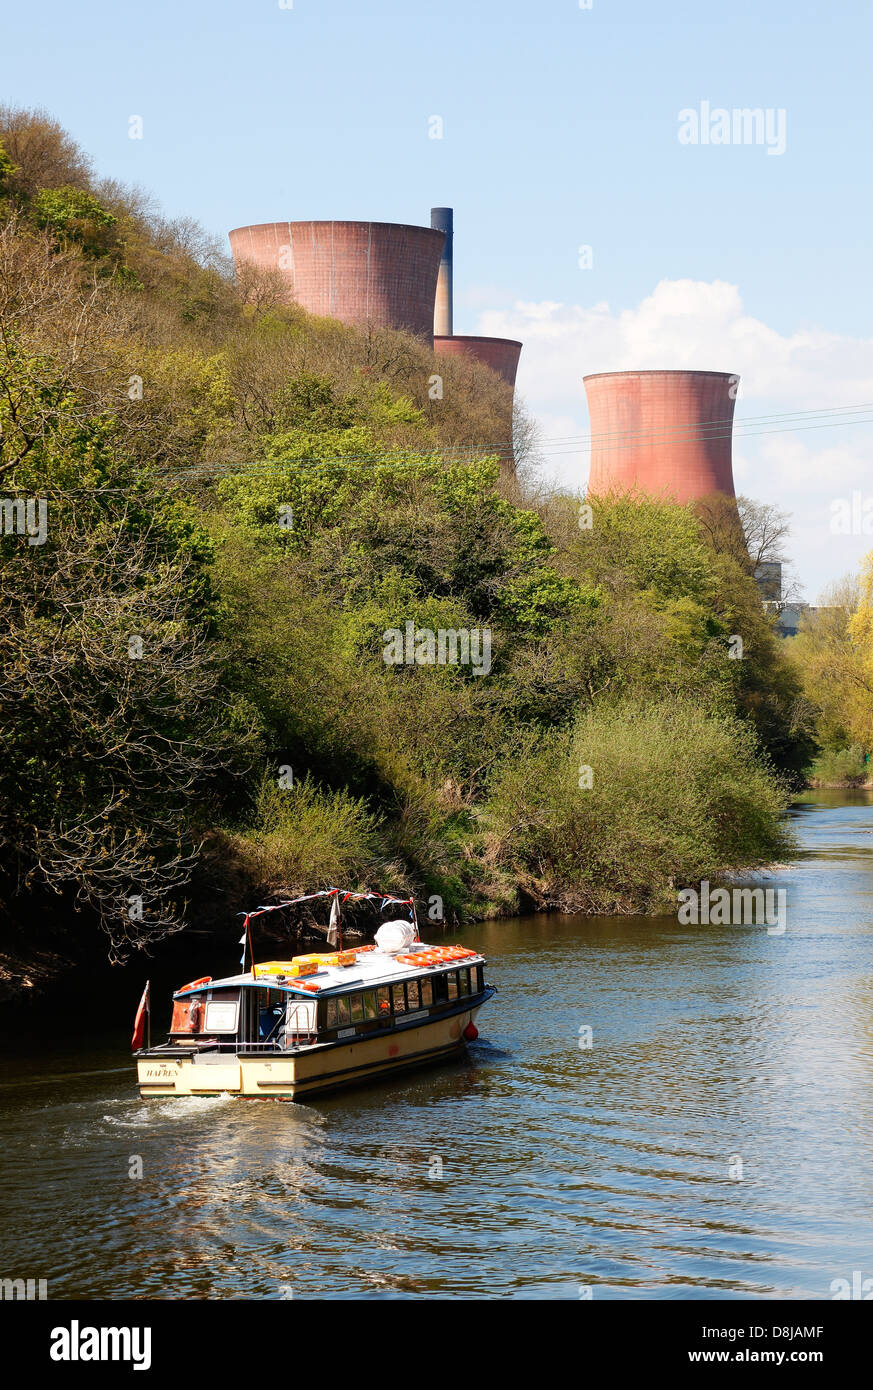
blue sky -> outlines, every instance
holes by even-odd
[[[217,234],[249,221],[326,217],[428,222],[431,204],[452,205],[456,224],[456,332],[502,331],[525,340],[518,386],[541,426],[549,467],[563,480],[583,485],[588,464],[580,441],[570,453],[547,441],[589,431],[581,377],[585,372],[637,366],[694,366],[743,373],[738,416],[873,402],[870,61],[873,7],[858,0],[831,3],[594,0],[589,10],[574,0],[296,0],[286,10],[275,0],[190,0],[127,6],[96,0],[25,7],[4,1],[0,85],[5,102],[48,107],[92,156],[98,171],[151,190],[169,215],[192,215]],[[831,502],[872,485],[870,425],[737,440],[737,483],[747,494],[783,503],[795,516],[794,557],[810,598],[873,545],[873,536],[834,537],[828,522]],[[677,113],[704,101],[715,108],[760,107],[786,111],[786,153],[774,157],[755,145],[681,145]],[[143,117],[143,140],[127,138],[131,115]],[[427,138],[432,115],[444,119],[443,139]],[[593,268],[578,267],[581,245],[592,247]]]

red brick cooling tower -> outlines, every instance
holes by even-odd
[[[245,263],[280,271],[287,276],[292,297],[309,312],[357,325],[372,324],[409,332],[431,344],[437,280],[445,237],[443,232],[432,228],[389,223],[312,221],[267,223],[237,228],[228,234],[237,270]]]
[[[514,340],[479,336],[456,336],[446,337],[434,336],[434,350],[437,355],[460,356],[471,358],[488,367],[506,383],[512,390],[501,427],[501,439],[493,441],[496,452],[504,464],[512,468],[515,464],[513,445],[513,406],[515,381],[522,343]]]
[[[522,343],[518,341],[499,338],[476,336],[457,336],[445,337],[435,336],[434,341],[434,351],[439,355],[467,356],[473,358],[487,366],[511,386],[514,387]]]
[[[634,491],[671,498],[684,503],[718,492],[734,497],[732,469],[732,428],[738,376],[717,372],[673,370],[598,373],[584,378],[590,416],[591,464],[588,491],[591,496]]]

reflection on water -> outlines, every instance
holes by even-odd
[[[308,1105],[209,1098],[139,1102],[123,1035],[105,1039],[67,1037],[53,1049],[10,1060],[0,1087],[0,1146],[3,1174],[3,1276],[47,1278],[50,1297],[247,1298],[391,1296],[577,1298],[589,1286],[596,1297],[829,1297],[832,1279],[873,1276],[873,808],[868,794],[814,793],[795,809],[795,822],[806,854],[790,869],[759,883],[788,889],[788,931],[781,937],[758,927],[681,927],[675,919],[541,917],[482,924],[464,931],[463,940],[486,951],[499,993],[480,1017],[481,1038],[462,1062]]]

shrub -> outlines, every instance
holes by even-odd
[[[791,840],[780,818],[785,796],[771,773],[757,761],[751,732],[732,718],[709,716],[689,700],[647,706],[636,702],[592,707],[578,719],[573,730],[550,734],[531,744],[525,755],[503,765],[494,776],[489,814],[494,858],[513,867],[527,893],[538,903],[588,911],[640,911],[668,905],[680,885],[727,870],[760,866],[785,852]],[[591,787],[583,786],[590,768]]]
[[[274,775],[265,774],[258,791],[251,823],[229,837],[231,851],[255,884],[279,891],[336,886],[351,887],[360,882],[366,882],[376,866],[376,822],[361,799],[352,798],[344,791],[323,791],[309,777],[287,789],[280,788]]]
[[[824,750],[812,764],[808,775],[811,785],[819,787],[833,785],[861,785],[870,777],[870,771],[865,761],[864,749],[857,745],[846,748]]]

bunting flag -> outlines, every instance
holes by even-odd
[[[245,943],[248,936],[250,958],[254,972],[254,959],[250,931],[250,922],[253,918],[297,905],[301,903],[327,897],[332,897],[330,921],[326,934],[328,943],[335,947],[341,936],[340,900],[344,903],[350,900],[377,902],[382,912],[388,905],[401,905],[410,908],[410,919],[417,928],[413,898],[404,899],[371,891],[359,892],[330,888],[271,905],[261,905],[249,913],[242,912],[237,915],[243,917],[245,929],[240,943],[244,948],[240,966],[245,967]]]
[[[327,890],[321,890],[273,905],[261,905],[249,913],[239,913],[238,915],[247,919],[317,899],[341,894],[343,902],[350,900],[359,900],[380,901],[382,911],[385,906],[394,904],[412,906],[415,899],[403,899],[374,892],[355,892],[351,890],[341,890],[333,888]]]

